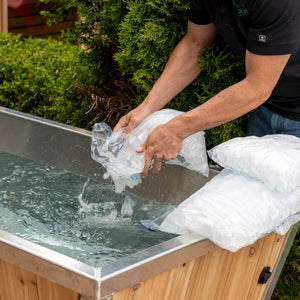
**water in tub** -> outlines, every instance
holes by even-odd
[[[114,186],[104,183],[100,183],[82,176],[63,170],[47,166],[0,151],[0,229],[31,241],[96,267],[102,266],[118,259],[169,239],[175,236],[165,233],[148,231],[137,224],[139,220],[152,218],[164,211],[172,209],[171,205],[156,202],[141,198],[129,192],[118,194],[114,193]]]

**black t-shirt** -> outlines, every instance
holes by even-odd
[[[189,18],[191,22],[204,25],[205,24],[214,23],[219,33],[227,44],[237,53],[244,56],[246,49],[255,54],[262,55],[277,55],[292,54],[270,98],[263,104],[273,111],[286,117],[300,121],[300,0],[191,0],[190,14]]]

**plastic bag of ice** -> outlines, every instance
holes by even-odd
[[[293,191],[296,187],[300,187],[300,138],[291,135],[279,134],[273,134],[261,137],[251,136],[235,138],[216,146],[207,152],[210,158],[222,167],[255,179],[264,183],[273,189],[287,193]]]
[[[123,191],[126,186],[133,187],[141,182],[141,178],[140,174],[144,167],[144,159],[145,153],[137,153],[136,150],[146,139],[149,133],[159,125],[166,123],[183,112],[170,109],[164,109],[150,115],[123,139],[122,135],[124,128],[118,132],[112,132],[112,130],[106,123],[98,123],[94,125],[92,132],[92,142],[91,146],[92,158],[105,167],[107,171],[106,177],[110,176],[114,180],[117,192]],[[203,130],[186,138],[183,142],[182,150],[175,160],[168,161],[167,163],[179,165],[187,168],[207,176],[209,171],[207,159],[205,140]]]
[[[300,188],[295,189],[292,193],[284,193],[270,189],[264,184],[258,181],[225,169],[216,176],[204,186],[184,201],[173,211],[169,214],[161,224],[160,230],[176,234],[184,234],[193,232],[206,237],[218,245],[230,251],[234,252],[243,247],[253,243],[260,238],[277,229],[279,234],[283,234],[294,224],[298,221],[300,210]]]

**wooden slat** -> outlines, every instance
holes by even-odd
[[[24,28],[12,29],[8,31],[15,34],[22,33],[24,37],[27,37],[31,35],[37,37],[44,35],[47,35],[56,34],[65,29],[73,22],[71,21],[68,21],[52,25],[50,26],[45,24],[32,27],[33,28]]]
[[[270,272],[276,273],[272,271],[274,271],[274,267],[276,263],[277,258],[282,248],[282,244],[286,241],[285,240],[284,236],[281,236],[277,234],[272,234],[264,238],[264,243],[263,247],[264,251],[260,255],[254,275],[258,278],[261,272],[265,266],[270,266],[271,268]],[[264,285],[259,285],[259,288],[256,288],[252,287],[249,292],[248,298],[249,300],[254,299],[261,299],[264,293],[265,289],[264,290]],[[266,264],[267,261],[273,262],[270,264]],[[271,282],[272,278],[273,277],[271,277],[268,283],[268,284]]]
[[[19,17],[17,17],[10,15],[8,19],[8,27],[10,31],[14,29],[23,28],[27,26],[25,25],[31,22],[36,26],[42,25],[46,25],[47,20],[46,17],[43,16],[39,14],[36,15]],[[75,16],[71,11],[66,18],[65,21],[70,21],[75,20]]]
[[[202,261],[202,266],[194,276],[200,283],[193,288],[190,286],[191,291],[190,298],[195,300],[200,294],[202,298],[207,297],[207,299],[218,299],[220,291],[224,291],[227,286],[228,275],[233,264],[234,255],[231,253],[222,249],[218,249],[217,251],[211,253],[203,259],[199,259]],[[210,280],[207,279],[210,278]]]
[[[0,260],[0,299],[3,300],[79,300],[80,296],[76,293],[66,288],[61,286],[41,277],[6,262]]]
[[[48,4],[40,3],[38,1],[34,1],[34,3],[26,4],[25,4],[18,8],[13,8],[8,6],[8,14],[14,16],[21,16],[19,17],[25,16],[36,15],[40,13],[40,11],[47,10],[52,12],[56,10],[57,8],[57,6],[56,5],[52,3]]]
[[[238,251],[236,255],[232,253],[227,255],[232,256],[231,264],[228,270],[227,275],[223,273],[223,276],[226,277],[226,284],[223,283],[223,291],[222,295],[218,290],[216,297],[218,300],[221,296],[225,299],[229,299],[233,297],[232,299],[246,299],[252,284],[254,279],[254,285],[256,289],[259,285],[256,285],[258,277],[255,279],[255,272],[258,260],[262,252],[263,240],[264,239],[260,239],[257,243],[249,247],[244,248]]]
[[[44,16],[40,15],[37,15],[33,16],[26,16],[21,18],[19,17],[9,17],[8,22],[8,27],[10,31],[14,29],[23,28],[27,26],[25,25],[31,22],[36,26],[39,25],[46,24],[46,19]]]
[[[8,30],[8,21],[7,4],[7,0],[0,0],[0,32],[7,32]]]
[[[39,300],[38,295],[36,277],[34,274],[25,271],[12,265],[6,263],[0,260],[0,282],[1,289],[0,291],[1,299],[18,300]]]
[[[244,248],[235,253],[232,253],[221,248],[204,256],[152,278],[140,283],[135,286],[117,293],[113,296],[113,300],[209,300],[231,300],[235,299],[252,300],[260,300],[267,285],[258,284],[258,277],[264,266],[271,266],[271,271],[279,258],[280,249],[283,247],[286,236],[282,237],[274,233],[272,233],[267,236],[259,240],[254,244]]]
[[[61,30],[66,30],[70,25],[77,17],[76,13],[74,11],[70,11],[63,23],[55,24],[50,26],[46,24],[47,22],[46,18],[39,13],[43,10],[54,11],[58,8],[53,4],[47,4],[47,5],[39,3],[37,0],[28,0],[28,2],[17,8],[9,8],[8,21],[8,32],[15,34],[21,33],[25,37],[33,36],[36,37],[45,37],[50,36],[53,38],[59,38]]]
[[[79,300],[79,295],[76,293],[59,285],[39,276],[37,276],[38,293],[39,297],[40,300]]]

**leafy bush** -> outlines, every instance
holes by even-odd
[[[135,88],[128,80],[125,76],[121,76],[118,65],[113,57],[118,47],[118,34],[121,22],[127,11],[126,2],[122,0],[106,1],[74,0],[39,0],[44,3],[52,2],[58,7],[55,13],[45,11],[41,13],[48,17],[48,23],[50,24],[62,21],[68,14],[69,10],[76,10],[79,17],[78,21],[73,22],[68,31],[61,34],[69,43],[79,45],[87,51],[81,57],[82,62],[92,67],[91,70],[97,78],[97,86],[85,86],[85,89],[91,91],[93,96],[92,102],[91,113],[93,115],[92,122],[99,121],[105,121],[113,127],[121,116],[125,114],[136,106],[135,100],[136,96]]]
[[[128,12],[123,19],[120,28],[119,35],[120,51],[114,56],[119,65],[123,75],[125,74],[131,77],[133,82],[137,89],[139,97],[137,102],[141,102],[150,90],[153,84],[159,77],[164,67],[171,52],[182,37],[185,32],[187,21],[187,11],[189,6],[189,2],[169,0],[162,1],[160,0],[147,0],[145,1],[127,1],[127,6]]]
[[[122,20],[127,11],[125,1],[121,0],[107,1],[73,0],[41,0],[39,1],[46,4],[50,2],[54,3],[58,7],[55,13],[45,11],[41,13],[48,18],[48,24],[56,23],[64,20],[70,10],[76,10],[79,17],[78,21],[73,22],[68,31],[62,34],[70,43],[80,45],[88,50],[84,58],[88,60],[92,64],[95,71],[101,82],[107,80],[110,74],[110,79],[120,78],[117,69],[116,62],[111,58],[117,49],[119,27]]]
[[[244,61],[235,55],[228,47],[222,44],[218,46],[215,45],[209,48],[204,49],[200,54],[199,67],[201,71],[199,78],[201,93],[197,95],[198,100],[197,105],[201,104],[208,100],[222,90],[239,81],[245,77],[244,65]],[[207,147],[210,148],[218,144],[226,141],[234,137],[243,136],[245,135],[248,117],[248,114],[228,123],[221,125],[206,131]]]
[[[0,55],[1,59],[0,74],[0,105],[69,124],[83,127],[87,127],[89,123],[89,117],[85,114],[91,108],[91,95],[82,91],[81,87],[83,84],[88,85],[95,85],[95,80],[89,71],[91,67],[85,64],[81,64],[81,54],[82,50],[75,46],[65,43],[52,40],[29,39],[23,40],[20,35],[16,36],[8,34],[0,34]]]

